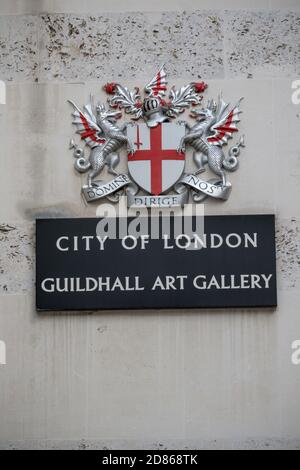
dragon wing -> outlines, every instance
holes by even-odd
[[[170,101],[168,104],[168,108],[167,115],[171,117],[175,117],[182,113],[186,108],[200,104],[202,100],[202,96],[200,96],[200,93],[204,92],[207,86],[203,81],[199,83],[191,83],[177,90],[173,86],[170,92]]]
[[[93,112],[92,107],[92,98],[89,104],[85,105],[83,112],[73,101],[67,100],[73,106],[74,110],[72,114],[74,119],[72,123],[76,125],[77,129],[77,133],[80,134],[82,140],[84,140],[86,144],[92,148],[99,145],[103,145],[107,140],[102,137],[103,133],[97,124],[96,118]]]
[[[118,107],[124,109],[126,114],[133,114],[135,119],[139,119],[142,115],[142,104],[140,101],[140,97],[138,87],[132,92],[126,87],[119,84],[109,83],[104,88],[107,93],[114,94],[112,98],[108,100],[109,105],[114,108]]]
[[[162,65],[158,72],[156,74],[152,79],[145,87],[145,92],[149,94],[151,96],[156,96],[160,98],[164,96],[167,89],[167,84],[166,73],[164,69],[164,65]]]
[[[217,145],[221,146],[227,143],[228,139],[233,137],[233,134],[238,131],[237,123],[240,121],[239,116],[241,112],[239,107],[240,103],[243,98],[241,98],[235,106],[228,111],[229,104],[225,103],[220,96],[218,107],[216,121],[211,127],[209,131],[211,133],[207,139],[208,142],[213,145]]]

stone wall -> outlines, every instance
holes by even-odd
[[[230,0],[190,0],[114,1],[110,7],[102,0],[0,1],[0,79],[7,83],[7,104],[0,106],[1,169],[0,180],[0,340],[6,341],[8,365],[0,366],[0,448],[35,448],[202,448],[277,448],[300,447],[300,368],[291,364],[291,342],[300,338],[299,290],[300,284],[300,211],[298,202],[300,185],[300,106],[292,103],[292,82],[300,77],[300,5],[298,0]],[[223,204],[207,201],[206,214],[276,213],[279,305],[276,310],[243,310],[57,313],[37,314],[34,305],[34,223],[36,217],[95,216],[95,207],[85,205],[80,196],[82,180],[74,171],[68,144],[73,132],[67,98],[83,104],[91,92],[104,99],[101,86],[109,80],[121,80],[129,85],[144,85],[163,61],[168,71],[170,84],[183,84],[191,80],[204,79],[208,84],[207,97],[216,97],[220,90],[230,102],[244,95],[241,132],[245,133],[247,146],[242,153],[239,171],[231,175],[233,190],[230,200]]]

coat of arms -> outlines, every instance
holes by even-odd
[[[92,96],[82,110],[73,102],[69,101],[73,108],[73,121],[81,138],[90,149],[88,159],[80,147],[72,139],[70,146],[74,150],[75,168],[80,173],[88,172],[87,183],[81,188],[87,203],[107,197],[110,201],[117,202],[121,196],[126,195],[129,206],[159,206],[182,205],[188,202],[190,194],[194,202],[201,202],[208,196],[225,201],[231,192],[231,185],[227,178],[226,171],[234,171],[238,168],[240,149],[244,144],[243,136],[225,155],[223,147],[238,130],[241,99],[233,107],[219,96],[218,101],[210,100],[206,106],[202,105],[203,93],[208,86],[203,82],[193,82],[177,90],[173,86],[169,93],[169,100],[164,99],[168,88],[164,65],[144,88],[145,96],[142,102],[140,91],[137,87],[132,91],[117,83],[109,83],[104,86],[105,91],[110,95],[107,104],[99,103],[95,104]],[[128,173],[120,175],[117,171],[121,149],[127,147],[128,157]],[[185,173],[186,150],[189,145],[193,150],[193,161],[195,165],[195,173]],[[195,124],[177,119],[185,110],[190,108],[190,117],[195,118]],[[107,182],[96,179],[103,171],[105,167],[115,177]],[[206,170],[206,164],[214,176],[206,181],[198,175]],[[123,116],[123,112],[132,118],[121,126],[117,125],[117,120]]]

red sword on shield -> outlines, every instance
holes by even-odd
[[[133,143],[135,144],[133,145],[136,145],[138,150],[140,149],[140,148],[143,144],[140,140],[140,135],[139,126],[137,126],[137,138],[136,136],[137,141]]]

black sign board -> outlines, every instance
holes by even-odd
[[[205,216],[203,233],[190,236],[174,231],[174,218],[171,218],[171,232],[167,235],[162,229],[159,238],[150,238],[153,224],[161,224],[163,219],[147,219],[148,230],[140,236],[127,235],[114,239],[99,232],[99,219],[37,219],[36,300],[37,310],[81,310],[167,308],[268,307],[277,305],[274,215],[238,215],[234,216]],[[132,223],[131,219],[118,219],[111,222],[126,227]]]

